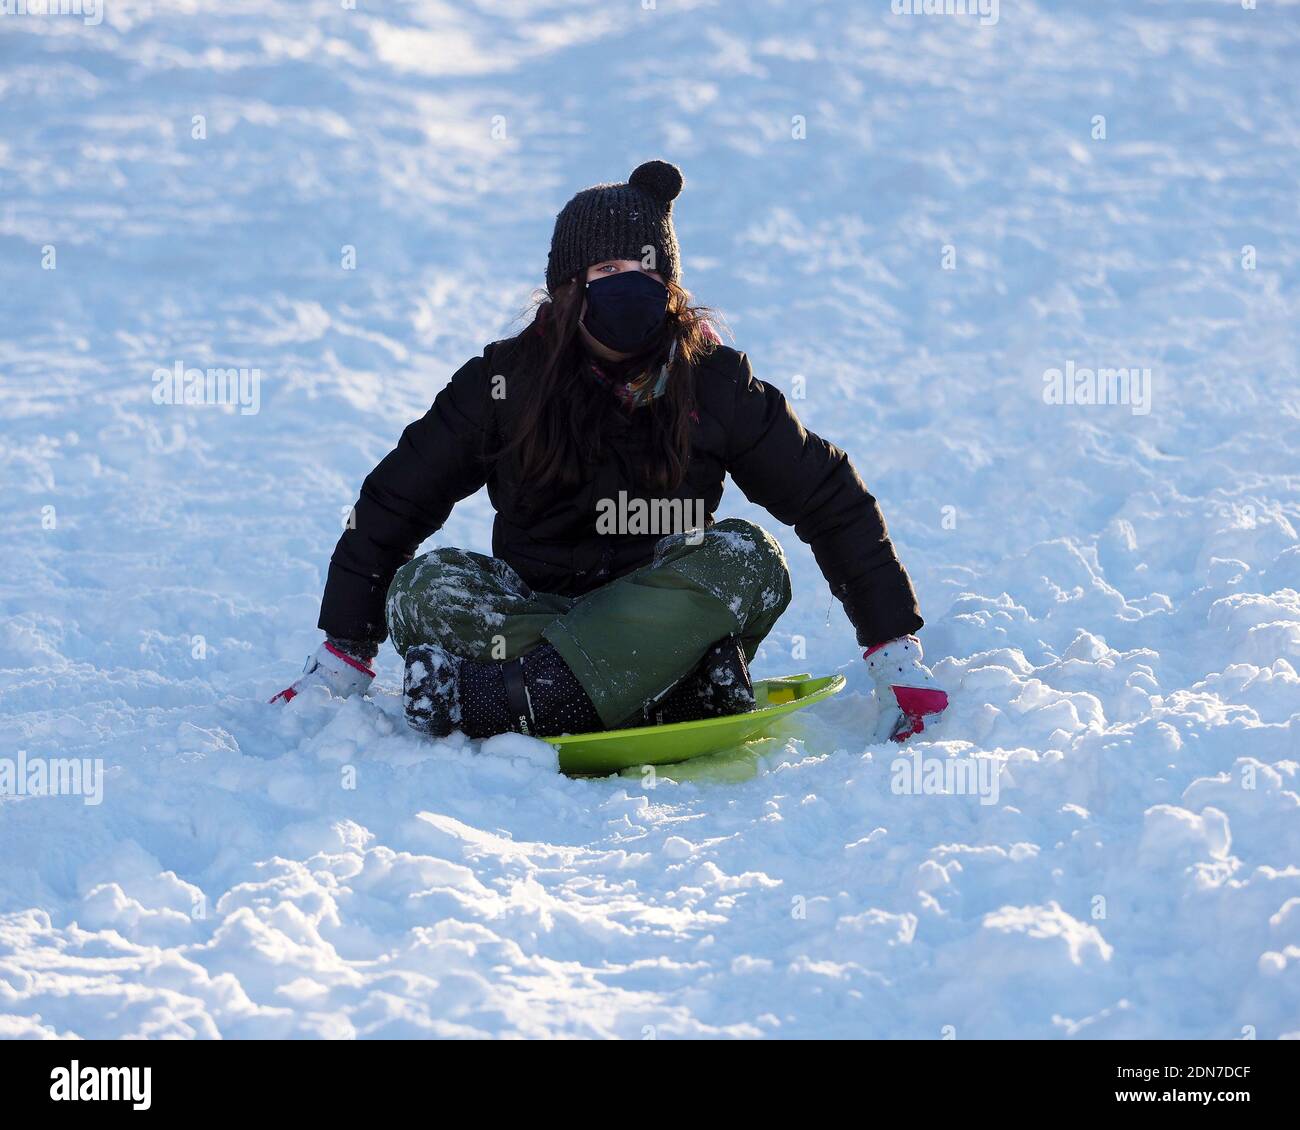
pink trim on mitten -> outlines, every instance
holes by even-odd
[[[892,736],[892,740],[901,743],[911,736],[924,731],[924,718],[939,714],[947,708],[949,701],[947,693],[936,688],[923,688],[893,685],[892,689],[898,705],[904,716],[904,720]]]
[[[367,665],[354,657],[326,642],[323,647],[332,655],[372,678],[375,676],[375,671]]]

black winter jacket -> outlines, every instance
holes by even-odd
[[[629,499],[676,498],[701,501],[711,524],[728,473],[751,501],[762,506],[811,547],[820,568],[865,647],[917,631],[923,624],[908,575],[898,560],[879,509],[843,451],[804,429],[780,391],[754,378],[747,355],[720,345],[696,366],[692,451],[685,479],[673,496],[645,492],[633,471],[640,435],[633,413],[617,413],[614,427],[623,428],[584,487],[538,491],[515,480],[506,462],[484,459],[509,428],[508,397],[493,396],[493,373],[515,380],[499,341],[458,370],[425,416],[406,427],[397,446],[364,480],[352,527],[343,533],[332,556],[318,625],[334,638],[379,643],[387,636],[384,613],[386,591],[399,566],[410,560],[421,542],[444,524],[454,504],[486,485],[495,513],[492,554],[506,561],[533,590],[577,596],[650,562],[658,535],[614,535],[597,533],[597,502],[626,491]],[[593,395],[614,395],[593,384]]]

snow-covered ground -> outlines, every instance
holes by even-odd
[[[102,20],[0,15],[0,529],[0,757],[102,759],[103,796],[0,798],[0,1032],[23,1035],[376,1036],[1276,1036],[1300,1034],[1300,377],[1297,362],[1300,6],[1293,2],[1001,2],[997,20],[891,14],[889,1],[528,0],[390,3],[109,0]],[[866,744],[876,714],[851,632],[804,547],[783,530],[798,595],[758,662],[760,673],[844,670],[851,690],[706,780],[568,779],[526,738],[427,744],[404,731],[391,649],[370,699],[265,705],[310,653],[326,561],[361,479],[461,362],[509,329],[542,275],[553,215],[572,192],[658,155],[681,164],[689,183],[676,208],[687,286],[722,312],[760,375],[796,395],[807,423],[850,450],[881,501],[930,621],[922,640],[954,699],[946,721],[910,747],[920,771],[984,768],[984,795],[900,792],[899,747]],[[154,403],[154,372],[176,366],[259,369],[256,410]],[[1150,399],[1138,405],[1047,404],[1043,373],[1069,366],[1151,369]],[[461,505],[436,541],[487,550],[491,510],[483,496]],[[732,488],[723,511],[765,520]]]

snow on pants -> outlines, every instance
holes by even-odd
[[[791,600],[790,578],[783,551],[773,536],[753,523],[729,517],[701,533],[669,535],[658,542],[652,563],[577,598],[533,592],[505,561],[457,548],[438,548],[407,563],[397,573],[387,594],[386,619],[392,642],[402,656],[414,644],[435,644],[462,658],[484,661],[513,659],[545,641],[552,644],[582,684],[606,727],[618,727],[695,667],[711,644],[735,634],[750,659]]]

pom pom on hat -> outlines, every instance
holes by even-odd
[[[652,160],[639,165],[630,175],[628,183],[642,190],[658,202],[666,209],[671,208],[672,201],[681,193],[684,183],[683,175],[678,167],[661,160]]]

